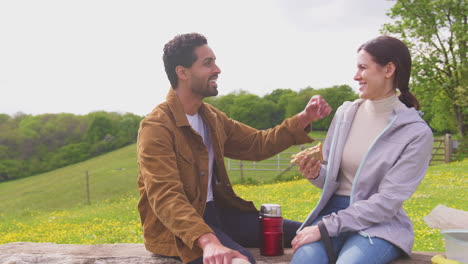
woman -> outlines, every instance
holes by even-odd
[[[411,59],[409,51],[405,44],[396,38],[385,36],[380,36],[365,43],[358,49],[357,64],[358,69],[354,79],[359,82],[359,99],[353,102],[346,102],[337,110],[324,143],[324,163],[314,159],[303,158],[300,165],[300,171],[314,185],[323,189],[319,202],[301,227],[292,244],[295,252],[292,263],[387,263],[404,254],[410,254],[414,239],[412,224],[402,207],[403,203],[414,193],[425,174],[430,160],[433,143],[432,132],[417,111],[419,104],[417,100],[411,93],[408,86],[411,68]]]

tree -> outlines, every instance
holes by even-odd
[[[26,159],[30,156],[36,154],[37,150],[37,141],[40,137],[38,131],[41,125],[40,120],[36,117],[32,116],[28,116],[21,119],[18,126],[17,133],[17,139],[20,143],[18,147],[21,154],[21,159]]]
[[[86,133],[86,137],[90,143],[95,143],[100,141],[103,140],[106,135],[112,133],[112,121],[109,117],[102,113],[98,113],[93,115],[92,120],[90,124]]]
[[[335,115],[337,109],[346,101],[353,101],[359,98],[358,96],[349,85],[336,85],[329,88],[321,89],[317,90],[317,93],[321,95],[325,99],[332,109],[332,111],[329,116],[326,117],[313,123],[313,128],[317,129],[328,130],[332,120]]]
[[[5,122],[9,120],[10,118],[10,116],[5,114],[0,114],[0,125]]]
[[[394,34],[401,38],[410,48],[413,56],[412,81],[412,87],[421,102],[422,110],[429,114],[424,117],[433,128],[439,131],[450,130],[457,130],[461,137],[465,136],[468,125],[467,121],[468,107],[467,60],[466,62],[468,34],[467,20],[468,6],[464,0],[397,0],[395,4],[387,14],[396,21],[383,25],[382,33]]]
[[[87,159],[94,156],[113,150],[136,141],[139,123],[143,117],[129,113],[123,114],[98,111],[83,116],[65,113],[55,114],[43,114],[34,116],[21,113],[17,113],[11,117],[0,113],[0,181],[10,180],[29,176],[34,174],[51,170]]]
[[[294,91],[290,89],[276,89],[271,92],[271,93],[264,96],[264,100],[265,99],[272,101],[276,103],[279,103],[281,99],[282,98],[288,95],[296,95],[298,94]]]
[[[275,89],[275,90],[271,92],[271,93],[264,96],[264,98],[273,102],[278,105],[278,111],[276,115],[274,116],[274,120],[272,120],[274,124],[279,124],[285,119],[286,109],[289,98],[290,98],[298,96],[296,92],[290,89]]]
[[[232,92],[228,94],[223,96],[209,97],[204,99],[205,102],[213,106],[222,111],[229,116],[231,116],[232,112],[231,113],[232,108],[235,108],[234,101],[236,98],[240,96],[250,94],[246,91],[242,90],[237,90],[239,91]]]
[[[275,103],[252,94],[241,94],[236,97],[230,109],[230,117],[236,120],[255,128],[260,129],[265,129],[270,128],[276,125],[272,122],[275,118],[279,112],[278,108]]]
[[[136,142],[138,133],[139,125],[139,124],[142,119],[142,118],[136,115],[130,113],[126,113],[121,119],[118,124],[118,135],[117,133],[118,141],[117,146],[123,146],[130,143]]]

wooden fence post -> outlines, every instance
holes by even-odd
[[[89,175],[87,170],[86,172],[86,178],[85,176],[86,182],[86,190],[87,202],[89,206],[91,204],[90,200],[90,196],[89,181]]]
[[[281,163],[280,165],[280,159],[281,153],[278,153],[277,156],[277,170],[280,170],[280,167]]]
[[[244,161],[240,160],[240,166],[241,180],[242,182],[244,180],[243,169],[243,162]]]
[[[445,151],[444,149],[445,155],[445,163],[450,163],[451,159],[452,151],[452,147],[451,134],[447,134],[449,133],[445,134],[444,141]]]

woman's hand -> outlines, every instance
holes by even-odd
[[[300,246],[318,241],[321,239],[321,235],[317,225],[313,225],[315,226],[310,226],[306,227],[298,233],[292,241],[293,252],[297,252],[296,251]]]
[[[312,157],[313,158],[305,157],[301,160],[299,169],[301,173],[305,178],[310,179],[314,179],[318,177],[320,170],[321,161]]]

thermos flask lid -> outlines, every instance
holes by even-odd
[[[262,216],[267,217],[281,217],[281,206],[277,204],[262,204],[261,206],[260,213]]]

